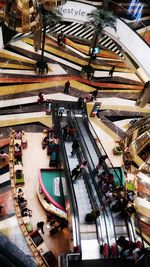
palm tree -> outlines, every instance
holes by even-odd
[[[91,62],[93,59],[94,52],[98,42],[104,29],[104,28],[109,27],[113,28],[116,32],[116,16],[110,11],[108,11],[104,9],[96,8],[98,9],[95,9],[89,13],[87,15],[87,22],[85,22],[85,26],[88,27],[93,27],[95,30],[94,34],[90,48],[89,54],[90,54],[88,65],[83,67],[83,70],[86,69],[92,70],[92,67],[90,66]]]
[[[44,60],[44,51],[45,45],[46,33],[46,29],[48,26],[50,30],[51,29],[57,24],[60,23],[62,17],[61,16],[61,12],[60,14],[59,10],[52,8],[54,9],[49,10],[49,11],[45,9],[43,4],[42,3],[39,7],[39,12],[41,16],[41,23],[43,27],[42,47],[41,50],[42,50],[41,54],[41,58],[40,61],[37,62],[35,66],[36,72],[37,70],[39,74],[42,74],[48,71],[48,67],[46,62]]]

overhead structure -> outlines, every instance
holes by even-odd
[[[44,28],[43,22],[45,17],[47,16],[49,11],[51,11],[58,6],[63,4],[67,1],[61,0],[8,0],[5,8],[4,15],[4,22],[3,24],[4,32],[6,32],[2,35],[7,36],[8,34],[8,38],[5,40],[4,45],[8,44],[9,42],[15,34],[19,32],[23,34],[27,33],[31,33],[33,34],[34,42],[34,48],[36,52],[40,49],[44,50],[44,45],[43,45],[45,37],[46,32],[46,27]],[[35,68],[36,73],[41,74],[45,74],[48,72],[48,68],[47,64],[43,59],[42,62],[38,61]],[[12,34],[10,35],[9,31],[10,32],[11,30]],[[42,30],[43,32],[43,37],[42,34]],[[40,11],[42,10],[43,12]]]
[[[150,116],[149,116],[138,119],[131,120],[129,129],[126,131],[124,139],[120,142],[120,146],[123,152],[124,159],[124,163],[129,162],[132,166],[130,175],[134,177],[135,183],[136,196],[135,201],[136,210],[140,221],[141,228],[146,240],[150,242],[149,236],[150,228],[150,201],[149,203],[150,197]]]
[[[55,8],[60,5],[65,3],[65,1],[49,0],[48,1],[44,0],[42,1],[40,1],[39,8],[40,19],[41,25],[41,33],[43,32],[43,34],[41,34],[40,43],[41,44],[42,41],[42,47],[40,46],[41,49],[41,56],[40,60],[37,61],[35,65],[35,70],[36,74],[41,75],[45,75],[47,74],[49,69],[48,66],[48,65],[44,58],[44,53],[46,37],[46,31],[48,25],[49,29],[53,28],[52,27],[61,21],[61,14],[58,9]],[[40,36],[35,34],[34,34],[35,40],[35,50],[39,50],[38,41],[36,46],[36,41],[40,40],[36,38],[36,37]]]
[[[4,14],[4,21],[5,25],[9,27],[12,30],[22,33],[26,33],[30,31],[32,31],[40,27],[40,16],[38,10],[38,1],[36,0],[8,0],[7,3]]]
[[[64,4],[66,3],[66,0],[40,0],[42,1],[38,1],[44,4],[44,8],[47,10],[51,10],[51,9]]]
[[[132,161],[137,167],[138,170],[150,174],[150,152],[149,154],[150,148],[150,117],[143,117],[145,118],[137,119],[137,121],[131,121],[131,125],[125,134],[125,136],[123,140],[122,140],[120,144],[122,149],[123,152],[124,150],[124,160]]]

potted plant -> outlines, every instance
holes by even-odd
[[[118,146],[117,146],[113,148],[113,154],[116,155],[121,155],[122,153],[122,149]]]
[[[82,67],[81,74],[82,77],[90,80],[93,76],[94,74],[94,70],[92,66],[90,65],[86,65]]]
[[[87,14],[88,19],[86,23],[85,21],[85,26],[89,27],[89,26],[94,28],[95,31],[93,37],[89,51],[89,61],[87,65],[83,66],[81,71],[81,75],[82,77],[83,73],[86,73],[87,78],[90,79],[93,77],[94,71],[93,66],[92,68],[91,63],[95,57],[95,49],[98,43],[104,28],[109,27],[114,28],[112,29],[116,30],[116,16],[110,11],[104,9],[98,8],[96,9],[95,9],[91,12]]]
[[[61,13],[56,9],[47,10],[44,8],[44,4],[40,4],[39,7],[39,13],[41,17],[41,23],[43,27],[42,45],[41,52],[41,56],[40,60],[36,62],[35,67],[35,72],[40,75],[45,74],[47,74],[48,70],[48,66],[46,61],[44,59],[44,51],[45,45],[46,33],[46,29],[48,25],[50,29],[56,25],[56,24],[60,23],[61,19]]]

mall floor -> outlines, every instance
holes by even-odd
[[[1,69],[0,82],[0,125],[1,129],[0,136],[0,148],[8,152],[9,147],[7,142],[11,129],[21,129],[25,131],[25,137],[31,145],[25,149],[23,153],[24,169],[27,181],[24,187],[26,197],[29,203],[29,208],[33,209],[33,216],[31,219],[35,229],[38,220],[43,219],[45,223],[45,240],[49,240],[49,235],[46,222],[46,214],[35,195],[35,190],[36,184],[31,183],[32,177],[36,177],[37,166],[47,167],[48,161],[47,156],[41,148],[41,142],[44,128],[52,126],[51,116],[45,114],[45,104],[38,105],[37,100],[39,92],[43,92],[47,99],[63,101],[76,101],[80,97],[84,97],[93,90],[98,89],[98,95],[95,101],[87,104],[87,109],[90,115],[94,102],[101,102],[101,107],[100,120],[96,117],[90,119],[114,166],[122,166],[122,156],[114,156],[112,150],[118,140],[123,137],[130,124],[129,123],[131,119],[149,115],[150,111],[150,104],[148,104],[142,109],[135,105],[136,101],[142,92],[144,85],[142,80],[137,76],[135,67],[126,55],[119,56],[110,50],[104,48],[91,65],[96,69],[95,76],[91,81],[81,77],[80,73],[82,66],[86,64],[88,59],[88,55],[89,43],[85,40],[81,42],[74,38],[67,38],[66,45],[62,47],[57,46],[57,35],[47,36],[45,50],[45,59],[48,63],[49,69],[48,74],[41,76],[35,75],[34,68],[35,62],[40,59],[40,50],[38,53],[34,51],[32,38],[27,38],[13,42],[7,47],[0,51],[0,65]],[[3,207],[0,216],[0,231],[4,234],[23,251],[28,255],[32,255],[23,236],[16,217],[11,189],[9,170],[8,167],[1,169],[0,186],[0,203]],[[71,237],[68,230],[66,229],[61,233],[59,238],[52,238],[47,244],[54,253],[56,257],[62,252],[69,249]],[[64,94],[64,84],[68,79],[70,82],[69,94]],[[116,69],[112,77],[109,76],[109,71],[114,64]],[[33,153],[33,149],[28,149],[35,147],[37,153]]]

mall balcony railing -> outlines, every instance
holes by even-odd
[[[106,0],[105,4],[105,0],[101,1],[95,0],[96,1],[84,0],[80,0],[79,2],[87,4],[92,5],[95,7],[107,8],[108,9],[113,10],[114,14],[121,19],[134,31],[136,31],[139,36],[150,46],[150,14],[150,1],[148,0],[143,1],[143,0],[138,1],[138,0],[133,3],[132,0],[129,2],[118,0],[119,1]],[[133,4],[132,12],[129,12],[129,6]],[[140,10],[140,6],[142,6],[143,4],[143,9],[141,10],[141,14],[140,16],[140,12],[138,13]],[[145,21],[144,17],[145,17],[149,18],[145,24],[144,21]],[[136,10],[136,8],[139,3],[139,5],[137,11]],[[134,16],[134,14],[135,10],[136,12]]]

